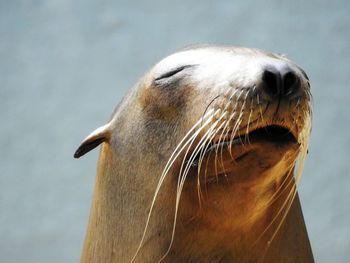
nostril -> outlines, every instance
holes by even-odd
[[[278,71],[273,69],[266,69],[263,73],[262,78],[263,82],[263,86],[265,90],[265,92],[269,94],[271,97],[275,97],[279,95],[280,94],[281,86],[281,79],[280,75]]]
[[[276,66],[272,65],[268,65],[264,67],[262,74],[260,88],[262,92],[266,95],[268,100],[282,99],[292,99],[300,94],[301,88],[301,80],[299,76],[296,71],[295,71],[287,65],[278,65]]]
[[[297,91],[299,86],[300,86],[300,80],[296,74],[292,71],[286,72],[283,78],[283,87],[284,87],[283,91],[283,95],[285,96],[289,96]]]

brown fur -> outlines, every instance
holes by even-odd
[[[228,85],[217,85],[217,76],[225,67],[217,71],[215,67],[208,76],[200,61],[188,59],[195,66],[179,72],[184,75],[175,82],[156,83],[155,78],[167,68],[176,66],[169,57],[153,68],[135,87],[124,100],[103,132],[107,135],[100,154],[93,200],[88,228],[81,259],[81,263],[102,262],[130,262],[138,249],[149,213],[151,212],[146,234],[134,262],[158,262],[162,257],[164,262],[308,262],[314,262],[298,197],[294,199],[288,213],[289,206],[284,204],[295,187],[294,179],[289,173],[299,152],[297,144],[274,145],[268,142],[257,140],[232,148],[232,152],[226,149],[220,150],[219,159],[214,156],[204,156],[202,169],[199,176],[196,169],[190,169],[181,195],[173,243],[172,237],[179,170],[186,155],[183,151],[171,167],[160,188],[154,207],[150,209],[159,178],[173,151],[192,126],[210,109],[224,109],[226,105],[230,105],[228,110],[233,111],[229,96],[220,96],[215,100],[218,94],[226,94]],[[286,124],[296,135],[300,134],[305,121],[299,113],[307,110],[308,94],[306,90],[302,100],[280,105],[274,104],[258,109],[261,105],[255,104],[241,119],[244,124],[257,119],[254,125],[258,126],[262,109],[266,121]],[[258,58],[293,64],[284,58],[257,50],[244,49],[203,47],[184,51],[191,55],[202,50],[212,52],[229,58],[233,52],[247,56],[247,60]],[[101,132],[89,136],[85,142],[101,139]],[[189,151],[193,151],[196,145],[207,129],[203,129]],[[303,78],[303,88],[307,89],[307,80]],[[243,108],[238,96],[235,103]],[[216,65],[213,61],[208,62],[209,68]],[[86,151],[82,150],[76,157],[83,155]],[[255,103],[247,94],[248,102]],[[232,90],[237,89],[235,85],[231,86]]]

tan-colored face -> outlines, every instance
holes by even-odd
[[[178,52],[164,59],[148,72],[129,93],[117,109],[109,123],[95,131],[86,138],[75,154],[77,158],[104,142],[99,162],[94,212],[92,218],[97,220],[101,209],[123,244],[127,239],[136,251],[135,256],[143,251],[147,256],[158,245],[162,254],[172,246],[185,255],[194,251],[198,254],[216,250],[239,251],[248,256],[241,247],[249,247],[269,226],[274,220],[287,211],[296,192],[294,181],[298,184],[307,150],[311,124],[311,98],[307,76],[297,65],[283,57],[253,49],[226,47],[203,47]],[[140,232],[146,220],[146,228],[140,241]],[[297,159],[299,165],[293,178],[293,172]],[[101,205],[102,200],[107,200],[105,205]],[[110,233],[110,228],[103,236]]]
[[[177,140],[178,149],[169,161],[170,165],[166,167],[164,176],[171,176],[178,183],[177,192],[186,208],[182,210],[184,217],[190,218],[197,215],[199,206],[201,206],[201,217],[206,223],[219,229],[232,231],[255,222],[268,206],[276,193],[293,180],[293,170],[297,157],[306,153],[311,119],[311,98],[307,76],[300,68],[286,58],[257,50],[226,48],[201,48],[177,53],[166,58],[154,67],[144,80],[139,98],[144,112],[151,118],[157,119],[165,123],[174,123],[176,128],[167,138]]]

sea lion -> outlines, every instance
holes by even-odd
[[[199,46],[182,50],[165,58],[153,67],[134,87],[115,110],[110,121],[87,137],[75,153],[76,159],[102,143],[98,164],[95,189],[87,233],[80,262],[306,262],[314,262],[297,193],[297,188],[307,151],[311,125],[311,97],[309,79],[302,69],[284,56],[250,48],[218,46]]]

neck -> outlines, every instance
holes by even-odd
[[[128,163],[122,160],[122,152],[115,153],[108,144],[103,144],[99,159],[93,199],[87,232],[81,258],[81,263],[104,262],[130,262],[134,255],[138,247],[141,240],[153,195],[155,186],[158,179],[157,175],[162,171],[155,171],[147,177],[144,173],[151,167],[155,167],[154,163],[146,158],[142,160],[143,166],[137,164],[136,157],[131,156],[133,153],[129,151],[128,160],[135,160]],[[171,222],[171,218],[174,214],[166,213],[161,217],[156,216],[152,218],[151,223],[148,228],[148,233],[151,233],[147,239],[143,249],[139,254],[138,259],[143,259],[135,262],[155,262],[161,257],[168,240],[169,236],[162,236],[157,234],[153,237],[154,233],[168,232],[168,226],[164,225],[164,221]],[[155,206],[154,214],[160,214],[159,207]]]
[[[221,224],[214,220],[214,227],[207,218],[205,199],[203,202],[200,215],[184,220],[180,213],[176,230],[175,239],[170,252],[163,262],[202,262],[206,263],[221,262],[262,262],[277,263],[282,262],[291,263],[295,262],[312,263],[314,261],[305,225],[298,195],[297,193],[294,199],[287,214],[285,214],[286,209],[279,212],[290,192],[295,185],[290,184],[289,188],[284,190],[282,194],[258,216],[251,222],[239,219],[238,224],[232,227],[225,219],[221,213],[217,212],[216,217],[220,218]],[[185,203],[190,200],[184,200]]]
[[[162,171],[155,171],[150,177],[142,177],[142,167],[132,173],[129,172],[132,164],[121,162],[120,158],[109,148],[108,144],[104,144],[100,156],[93,201],[87,233],[81,259],[81,263],[94,262],[130,262],[136,251],[142,236],[150,205],[158,178],[155,174],[159,174]],[[170,252],[163,262],[285,262],[314,262],[298,197],[297,195],[286,217],[272,242],[268,243],[269,238],[275,231],[278,224],[273,225],[254,247],[250,246],[255,242],[262,231],[275,215],[286,196],[282,194],[279,198],[258,220],[242,233],[238,232],[229,233],[222,233],[216,231],[196,220],[183,221],[180,214],[176,230],[175,239]],[[162,208],[156,205],[143,247],[134,262],[157,262],[167,250],[170,242],[174,210],[166,211],[165,207],[173,207],[174,199],[166,197],[168,181],[164,186],[159,198]],[[281,218],[277,218],[276,223],[280,222]]]

